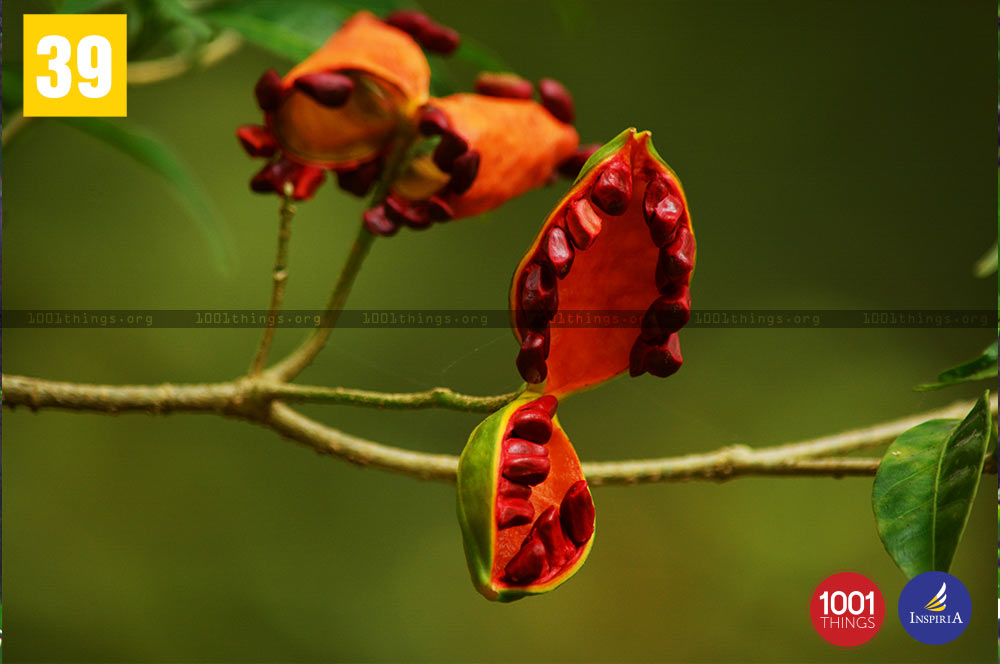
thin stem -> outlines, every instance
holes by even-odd
[[[255,376],[262,371],[267,361],[276,330],[277,316],[281,309],[285,290],[288,278],[288,250],[291,233],[291,223],[294,217],[296,210],[292,203],[290,182],[286,187],[279,210],[279,226],[276,255],[272,276],[272,287],[269,308],[268,321],[263,333],[249,371],[249,376]]]
[[[131,85],[141,85],[154,83],[177,77],[198,67],[207,67],[215,64],[237,51],[243,43],[239,34],[231,30],[224,30],[208,43],[192,51],[185,51],[160,58],[129,63],[127,69],[127,82]]]
[[[488,411],[512,396],[476,397],[458,395],[442,388],[414,394],[386,394],[338,388],[318,388],[275,384],[266,380],[244,378],[232,382],[197,385],[105,386],[50,381],[11,375],[3,375],[3,405],[114,413],[133,411],[162,414],[178,411],[215,413],[255,422],[324,454],[340,457],[353,463],[420,478],[454,482],[458,463],[457,456],[417,452],[356,437],[319,423],[299,413],[277,399],[326,402],[392,408],[441,407],[472,411]],[[914,425],[931,419],[963,417],[973,405],[968,402],[957,402],[949,406],[871,426],[804,441],[755,449],[744,445],[724,447],[713,452],[666,458],[583,463],[583,471],[593,485],[626,485],[693,480],[721,481],[744,476],[844,476],[873,475],[880,460],[830,457],[883,445]],[[997,396],[991,398],[991,413],[997,415]],[[991,460],[985,470],[994,474],[997,468]]]
[[[11,139],[33,120],[33,118],[24,116],[22,110],[18,110],[5,115],[2,131],[2,137],[0,137],[0,147],[6,147]]]
[[[326,307],[318,325],[301,345],[267,372],[281,381],[288,381],[294,378],[306,368],[324,347],[337,321],[349,295],[355,279],[375,238],[362,224],[349,251],[347,259],[329,297]]]

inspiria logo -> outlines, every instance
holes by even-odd
[[[947,643],[958,637],[966,628],[971,616],[971,598],[966,588],[955,576],[942,572],[926,572],[911,579],[904,588],[899,599],[898,611],[900,620],[907,633],[920,642],[933,645]]]

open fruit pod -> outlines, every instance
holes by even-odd
[[[460,459],[458,474],[458,513],[469,568],[477,590],[490,600],[509,601],[552,590],[572,576],[583,564],[593,543],[595,520],[593,499],[572,444],[555,416],[559,400],[579,390],[591,388],[628,370],[633,377],[646,372],[665,378],[678,370],[682,361],[677,333],[690,318],[690,277],[694,263],[694,241],[685,196],[676,175],[655,151],[648,133],[629,129],[595,152],[584,165],[574,185],[545,220],[535,240],[514,272],[510,300],[515,334],[521,346],[516,365],[528,385],[520,397],[486,419],[472,433]],[[594,326],[562,324],[558,312],[634,314],[636,322]]]
[[[508,200],[547,183],[564,160],[573,155],[578,145],[578,135],[573,126],[559,119],[543,105],[529,99],[497,97],[470,93],[432,99],[423,109],[417,127],[424,150],[415,150],[392,183],[387,199],[365,214],[368,229],[376,234],[392,235],[401,225],[416,229],[425,228],[434,222],[474,216],[495,208]]]
[[[251,188],[258,192],[281,191],[288,180],[295,185],[294,198],[310,198],[324,178],[326,169],[336,171],[343,188],[364,194],[381,173],[384,158],[398,141],[410,141],[417,112],[429,99],[430,67],[420,45],[408,32],[363,10],[353,16],[319,49],[282,78],[273,70],[264,73],[256,84],[255,95],[266,124],[239,127],[237,136],[250,156],[269,158],[268,164],[251,180]]]

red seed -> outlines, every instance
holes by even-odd
[[[663,378],[668,377],[679,370],[683,362],[679,342],[678,334],[673,334],[668,339],[666,343],[651,347],[646,351],[644,361],[645,369],[652,375]]]
[[[537,83],[542,106],[552,114],[556,119],[568,124],[572,124],[576,118],[572,96],[562,83],[550,78],[544,78]]]
[[[661,296],[651,304],[643,318],[641,326],[641,338],[646,342],[652,344],[662,343],[671,334],[681,329],[689,321],[691,304],[689,291],[686,286],[677,290],[675,295]]]
[[[528,383],[536,384],[544,381],[547,375],[546,357],[544,352],[546,343],[541,334],[530,332],[525,336],[516,361],[516,365],[521,376]]]
[[[481,72],[476,78],[474,84],[475,91],[484,96],[519,99],[531,99],[534,92],[534,87],[531,82],[513,73],[499,72]]]
[[[546,479],[550,470],[551,464],[548,456],[515,456],[504,462],[502,470],[502,475],[513,482],[530,486],[537,485]]]
[[[258,105],[263,111],[268,112],[276,110],[280,105],[283,97],[282,88],[282,79],[274,69],[269,69],[262,74],[255,85],[254,92]]]
[[[626,211],[631,201],[632,193],[632,175],[627,165],[622,161],[616,161],[605,168],[593,186],[591,193],[591,199],[596,206],[609,215],[618,216]]]
[[[511,482],[505,478],[500,477],[497,491],[498,495],[510,499],[527,500],[531,495],[532,491],[530,487]]]
[[[560,568],[572,558],[576,550],[575,545],[565,537],[561,526],[559,513],[555,506],[550,506],[538,517],[529,534],[529,538],[535,538],[542,542],[545,548],[548,564],[553,568]]]
[[[558,309],[558,291],[556,278],[552,269],[548,265],[535,262],[526,269],[520,295],[520,303],[529,327],[536,328],[551,320]]]
[[[442,133],[441,141],[435,149],[432,158],[435,165],[441,170],[447,173],[451,173],[456,159],[467,152],[469,148],[468,143],[461,136],[449,130]],[[478,161],[476,165],[478,169]]]
[[[343,190],[360,197],[366,195],[381,174],[383,166],[381,159],[373,159],[352,169],[337,172],[338,185]]]
[[[367,230],[376,235],[389,237],[396,234],[399,229],[399,225],[387,217],[385,213],[385,206],[380,204],[376,207],[365,211],[362,216],[363,222]]]
[[[519,438],[511,437],[504,441],[503,445],[503,449],[506,454],[516,456],[548,456],[547,450],[544,446],[531,441]]]
[[[663,247],[673,239],[677,224],[683,212],[683,205],[681,200],[664,177],[657,177],[648,184],[644,196],[643,209],[644,217],[648,226],[652,240],[659,247]]]
[[[273,164],[268,164],[255,174],[250,181],[250,186],[251,190],[257,193],[268,193],[276,191],[274,182],[272,177],[273,169]]]
[[[642,339],[641,334],[634,343],[630,351],[629,362],[629,373],[630,377],[636,377],[641,375],[646,372],[645,359],[649,347]]]
[[[552,426],[551,417],[542,408],[531,408],[518,410],[511,419],[512,424],[511,435],[541,444],[547,443],[552,434]]]
[[[591,539],[594,531],[595,511],[592,499],[586,481],[580,480],[572,485],[567,491],[560,507],[560,519],[564,532],[576,545],[581,546]]]
[[[556,397],[551,395],[545,395],[531,402],[521,409],[538,408],[546,412],[550,418],[555,416],[558,405],[558,401]]]
[[[470,150],[454,159],[452,166],[452,178],[450,182],[450,188],[453,193],[461,195],[470,189],[473,184],[478,173],[480,162],[480,153],[475,150]]]
[[[685,283],[694,265],[694,238],[686,225],[682,225],[677,228],[674,239],[671,243],[660,250],[655,272],[655,282],[658,290],[663,293],[672,291],[678,282]]]
[[[440,222],[450,220],[454,218],[454,213],[452,208],[447,201],[436,195],[429,198],[427,202],[429,215],[432,221]]]
[[[422,34],[418,40],[420,44],[426,51],[443,55],[450,55],[457,49],[460,44],[460,35],[455,30],[439,24],[434,23]]]
[[[525,585],[540,577],[546,566],[546,554],[544,544],[537,539],[529,537],[524,541],[520,550],[511,559],[505,567],[505,580],[512,584],[519,585]]]
[[[586,199],[581,199],[570,205],[566,212],[566,219],[567,229],[574,245],[579,249],[585,250],[593,244],[602,229],[602,219]]]
[[[575,179],[578,175],[587,161],[601,146],[600,144],[589,144],[578,147],[574,154],[567,158],[558,165],[558,172],[563,176],[570,179]]]
[[[427,136],[440,135],[451,130],[450,121],[443,111],[435,107],[427,106],[423,110],[418,121],[418,130],[423,134]]]
[[[432,224],[428,205],[417,202],[412,202],[396,195],[389,195],[385,201],[385,212],[387,217],[394,222],[418,230],[426,229]]]
[[[355,84],[353,80],[345,75],[330,71],[325,72],[317,72],[300,76],[294,83],[295,87],[322,105],[333,108],[338,108],[345,105],[353,92]]]
[[[398,10],[391,13],[384,19],[385,23],[405,32],[415,39],[431,26],[433,22],[426,14],[415,10]]]
[[[549,263],[552,267],[557,277],[561,279],[567,276],[574,260],[575,252],[562,228],[553,226],[547,233],[543,242],[542,248]]]
[[[269,128],[259,125],[243,125],[236,130],[237,137],[245,151],[251,156],[256,157],[269,157],[273,155],[277,149],[278,145],[276,138]]]
[[[499,530],[526,524],[530,523],[534,515],[534,507],[528,500],[518,499],[512,500],[505,500],[497,502],[497,526]],[[530,496],[530,487],[528,490]]]
[[[451,29],[436,23],[426,15],[421,12],[413,10],[398,10],[388,15],[385,19],[386,23],[407,33],[427,51],[448,55],[458,47],[460,40],[458,33]]]
[[[304,165],[297,168],[291,178],[294,185],[292,197],[296,200],[307,200],[311,198],[325,179],[326,173],[324,169],[309,165]]]
[[[258,193],[278,192],[283,195],[286,182],[290,181],[301,167],[286,159],[282,158],[269,164],[259,171],[252,179],[250,185],[252,190]]]

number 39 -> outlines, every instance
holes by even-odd
[[[76,66],[80,77],[92,82],[80,82],[76,85],[83,96],[94,99],[106,96],[112,88],[112,51],[110,42],[105,37],[98,35],[89,35],[80,40],[77,46]],[[48,35],[39,40],[37,47],[37,55],[52,56],[48,63],[48,68],[54,75],[36,76],[36,83],[39,93],[47,98],[56,99],[65,97],[70,91],[72,84],[72,73],[67,64],[72,54],[72,47],[68,39],[59,35]]]

